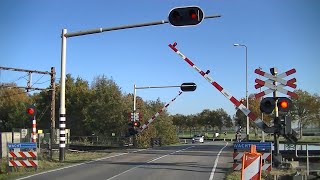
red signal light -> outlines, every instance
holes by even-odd
[[[29,108],[28,107],[27,112],[29,115],[33,115],[35,111],[33,108]]]
[[[192,9],[189,13],[192,20],[193,19],[195,20],[198,19],[198,17],[195,11],[193,10]]]
[[[281,109],[282,108],[286,109],[284,108],[288,108],[289,105],[287,101],[284,100],[280,102]]]
[[[277,104],[279,112],[288,113],[292,106],[292,102],[289,98],[285,97],[280,97],[278,98],[278,102]]]
[[[133,125],[136,127],[139,127],[140,126],[140,122],[139,121],[135,121]]]

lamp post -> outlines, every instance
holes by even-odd
[[[236,46],[245,47],[246,53],[245,52],[246,56],[246,106],[249,110],[248,92],[248,69],[247,54],[247,46],[242,44],[234,44],[234,46]],[[247,115],[246,126],[246,139],[248,142],[249,138],[249,118]]]

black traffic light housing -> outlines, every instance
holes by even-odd
[[[267,98],[263,98],[260,103],[260,108],[261,112],[268,114],[271,114],[273,111],[275,107],[275,101],[273,97],[265,97]]]
[[[139,132],[135,129],[135,125],[133,121],[130,121],[128,124],[128,135],[131,136],[132,136],[138,133]]]
[[[181,91],[195,91],[197,87],[197,85],[195,83],[191,82],[189,83],[182,83],[180,87]]]
[[[292,129],[291,124],[292,126],[291,121],[292,123],[292,118],[289,116],[285,116],[284,119],[284,134],[287,135],[291,135],[292,133]]]
[[[279,97],[275,98],[271,97],[267,97],[263,99],[262,99],[260,103],[260,108],[261,112],[268,114],[271,114],[275,108],[276,105],[277,105],[279,114],[280,113],[285,114],[290,110],[292,106],[292,102],[289,98],[285,97]],[[277,104],[276,103],[276,100],[274,99],[277,99]]]
[[[204,18],[204,14],[202,10],[199,7],[195,6],[189,6],[187,7],[178,7],[173,9],[169,12],[168,19],[170,24],[174,26],[185,26],[196,25],[200,23]]]

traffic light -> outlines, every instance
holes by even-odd
[[[290,110],[292,106],[292,102],[289,98],[285,97],[279,97],[278,100],[277,104],[278,108],[278,111],[281,112],[286,113]]]
[[[194,83],[182,83],[180,87],[181,91],[195,91],[197,87],[198,86]]]
[[[168,19],[170,24],[174,26],[183,26],[196,25],[200,23],[204,18],[204,14],[202,10],[199,7],[195,6],[190,6],[188,7],[179,7],[172,9],[169,13]]]
[[[134,121],[133,124],[134,127],[140,127],[140,122],[138,121]]]
[[[260,103],[260,108],[261,112],[268,114],[271,114],[273,111],[275,107],[275,101],[273,97],[265,97],[267,98],[263,98]]]
[[[135,130],[134,126],[135,128],[134,123],[135,122],[131,121],[128,123],[128,132],[129,136],[132,136],[138,133],[138,132],[139,131]]]
[[[35,116],[36,114],[36,109],[33,105],[29,105],[26,110],[26,113],[31,116]]]

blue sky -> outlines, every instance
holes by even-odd
[[[196,91],[183,93],[168,109],[169,113],[192,114],[198,113],[205,109],[212,109],[223,108],[232,116],[235,112],[234,105],[212,86],[168,47],[169,43],[177,42],[179,50],[192,60],[200,69],[212,71],[209,75],[237,99],[245,97],[245,49],[241,47],[233,47],[234,42],[244,44],[248,47],[248,90],[250,95],[259,92],[254,87],[254,80],[259,77],[253,70],[260,67],[267,73],[271,67],[277,67],[280,73],[294,68],[298,71],[286,79],[296,77],[298,88],[313,93],[320,94],[319,76],[320,60],[320,25],[319,21],[320,13],[320,1],[314,0],[305,1],[299,0],[272,0],[264,1],[230,0],[226,1],[218,0],[213,1],[177,0],[143,0],[129,1],[119,0],[115,1],[97,0],[85,1],[81,0],[73,1],[50,1],[30,0],[26,1],[10,0],[1,0],[0,5],[0,66],[45,71],[49,71],[51,67],[55,67],[57,72],[57,78],[60,78],[61,31],[64,27],[70,32],[106,27],[110,27],[147,22],[166,20],[170,9],[179,6],[197,5],[203,9],[205,15],[221,14],[221,18],[204,20],[200,25],[191,27],[172,27],[170,24],[108,32],[71,38],[67,38],[67,73],[71,73],[73,77],[80,77],[91,82],[95,76],[104,74],[109,78],[113,78],[121,88],[124,93],[133,93],[133,84],[138,87],[153,86],[179,85],[184,82],[195,82],[198,86]],[[137,90],[137,95],[146,100],[155,100],[159,97],[164,102],[168,102],[178,94],[179,88],[168,88],[166,89],[155,89]],[[22,86],[26,86],[25,73],[1,71],[0,82],[6,83],[14,82]],[[49,86],[49,76],[35,75],[32,82],[44,87]]]

